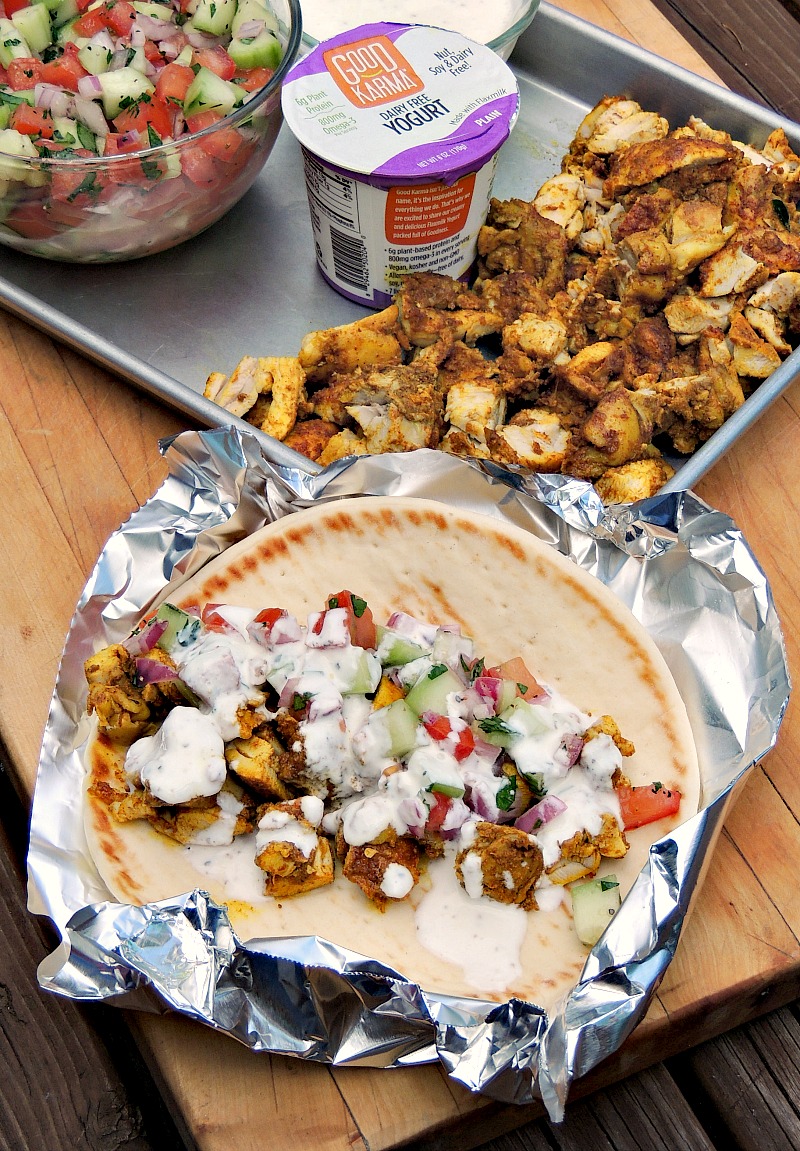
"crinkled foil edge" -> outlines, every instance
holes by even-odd
[[[162,445],[170,474],[155,495],[110,537],[80,598],[67,638],[43,740],[32,817],[29,856],[29,907],[50,917],[62,933],[62,943],[39,967],[40,986],[73,999],[121,1001],[127,1007],[185,1013],[257,1050],[290,1055],[335,1065],[402,1066],[439,1060],[456,1082],[504,1102],[523,1104],[542,1098],[552,1119],[561,1119],[572,1082],[618,1049],[645,1012],[673,955],[702,870],[738,786],[776,740],[791,689],[782,634],[767,579],[735,523],[688,492],[664,495],[630,506],[604,507],[589,484],[560,476],[516,474],[485,461],[464,461],[433,451],[345,460],[315,475],[269,462],[254,436],[230,428],[183,433]],[[668,662],[688,709],[703,772],[703,810],[653,846],[632,891],[587,960],[580,982],[550,1019],[537,1005],[515,1000],[502,1004],[427,993],[380,963],[312,937],[242,942],[233,933],[225,911],[200,890],[140,908],[111,901],[87,850],[82,821],[83,750],[89,733],[82,662],[99,647],[124,638],[167,583],[188,578],[210,559],[263,525],[318,503],[364,495],[419,496],[488,515],[529,530],[605,583],[647,628]]]

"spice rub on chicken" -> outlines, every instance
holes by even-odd
[[[621,765],[635,750],[610,716],[592,717],[534,676],[519,656],[490,668],[458,625],[430,623],[397,610],[378,628],[364,599],[342,590],[303,623],[280,608],[254,609],[212,604],[195,614],[166,603],[122,644],[111,645],[86,662],[90,708],[98,723],[97,752],[111,752],[112,769],[91,784],[92,795],[118,824],[142,821],[182,846],[225,849],[237,840],[246,847],[265,894],[281,901],[332,884],[338,871],[380,911],[413,895],[432,859],[452,868],[467,895],[536,911],[538,889],[594,876],[603,859],[621,858],[629,850],[625,830],[636,792],[648,791],[649,820],[675,813],[681,800],[677,790],[632,788]]]
[[[757,149],[694,117],[674,130],[663,117],[622,96],[607,96],[580,123],[558,174],[547,180],[532,199],[493,200],[478,242],[477,276],[469,287],[433,272],[406,276],[391,308],[342,327],[309,333],[293,363],[289,400],[276,384],[275,359],[245,357],[229,376],[213,372],[205,394],[323,465],[349,455],[432,448],[524,469],[571,474],[592,481],[605,501],[624,502],[654,494],[674,472],[663,454],[689,454],[711,436],[797,345],[800,331],[800,160],[779,128]]]

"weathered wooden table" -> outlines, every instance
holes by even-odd
[[[649,1015],[623,1049],[584,1084],[563,1125],[554,1129],[534,1108],[521,1112],[468,1096],[433,1067],[395,1072],[330,1070],[280,1058],[259,1057],[181,1019],[144,1016],[107,1007],[84,1008],[39,993],[34,969],[53,941],[24,911],[25,806],[33,788],[38,748],[63,638],[82,585],[109,533],[155,490],[165,474],[156,441],[185,427],[187,422],[7,314],[0,316],[0,481],[2,485],[0,579],[5,617],[0,648],[0,731],[5,747],[0,784],[0,1047],[0,1150],[199,1148],[204,1151],[306,1148],[471,1147],[487,1141],[491,1151],[519,1148],[800,1148],[800,1025],[794,1001],[800,992],[800,780],[795,767],[800,749],[800,720],[791,706],[777,748],[753,774],[723,833],[697,910]],[[631,0],[560,0],[571,11],[792,115],[800,118],[800,30],[794,1],[761,0],[757,13],[747,5]],[[796,675],[800,622],[798,536],[800,481],[800,384],[795,384],[698,486],[699,495],[733,516],[752,544],[772,583]]]

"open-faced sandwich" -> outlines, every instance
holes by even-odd
[[[650,843],[699,807],[699,768],[685,709],[662,658],[646,633],[604,587],[527,532],[426,501],[363,497],[292,515],[245,539],[174,590],[125,642],[105,648],[87,661],[88,705],[98,724],[89,754],[86,825],[92,853],[110,890],[122,901],[149,902],[199,886],[226,905],[241,936],[316,935],[382,960],[429,990],[506,999],[513,994],[548,1006],[575,981],[587,954],[641,867]]]

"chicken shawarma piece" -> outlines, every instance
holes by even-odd
[[[604,186],[605,196],[611,200],[633,189],[668,180],[667,186],[687,192],[710,182],[729,179],[743,160],[742,153],[731,144],[692,137],[676,138],[674,134],[662,139],[636,143],[615,153],[612,159],[610,174]]]
[[[669,131],[669,122],[658,113],[643,110],[636,101],[620,96],[605,96],[584,118],[576,132],[569,154],[572,159],[585,162],[587,153],[594,156],[605,157],[623,147],[665,137]]]
[[[398,837],[392,829],[387,829],[378,841],[358,846],[349,846],[344,843],[343,873],[346,878],[357,885],[380,911],[384,911],[390,900],[403,900],[420,879],[420,846],[416,841],[407,837]]]
[[[422,447],[436,446],[440,435],[442,412],[436,368],[422,361],[371,372],[367,375],[340,376],[312,397],[315,414],[344,426],[354,423],[361,429],[367,451],[373,454],[390,451],[407,451]]]
[[[323,813],[323,802],[314,796],[308,795],[291,801],[266,806],[258,811],[255,864],[265,873],[265,893],[279,899],[293,896],[333,883],[334,867],[330,843],[318,830]]]
[[[411,345],[424,348],[446,340],[450,346],[453,340],[463,340],[472,345],[479,339],[497,332],[502,328],[502,318],[488,308],[481,298],[458,281],[437,273],[415,273],[405,277],[403,285],[395,297],[403,332]]]
[[[398,320],[398,308],[394,304],[384,310],[349,324],[308,333],[302,340],[298,360],[310,384],[326,383],[334,374],[350,373],[360,368],[368,369],[393,366],[402,363],[403,347]]]
[[[540,408],[528,408],[517,412],[510,421],[487,434],[487,443],[491,457],[496,462],[528,468],[536,472],[549,473],[561,472],[570,446],[571,434],[556,413]]]
[[[675,473],[675,469],[662,458],[648,458],[629,462],[616,468],[609,469],[594,481],[594,486],[604,503],[609,504],[615,503],[626,504],[654,496]]]
[[[284,440],[296,423],[299,406],[305,401],[305,389],[306,375],[296,357],[261,357],[259,361],[260,392],[249,414],[249,421],[265,433],[279,440]]]
[[[88,686],[87,711],[97,716],[99,730],[118,742],[131,742],[152,730],[174,704],[187,702],[185,687],[173,678],[145,684],[137,673],[136,660],[122,644],[112,644],[93,655],[85,662],[84,670]],[[165,650],[154,648],[145,658],[167,665],[172,671],[177,672],[174,662]]]
[[[519,199],[503,201],[492,198],[486,224],[481,229],[478,237],[479,275],[482,280],[504,272],[523,271],[533,276],[547,296],[551,296],[565,287],[566,281],[565,269],[569,242],[564,231],[559,225],[539,214],[533,204]]]
[[[481,821],[475,824],[474,840],[457,854],[455,862],[456,876],[468,895],[475,898],[485,895],[499,902],[519,906],[526,910],[534,910],[538,908],[534,890],[543,870],[542,850],[532,836],[512,826]]]

